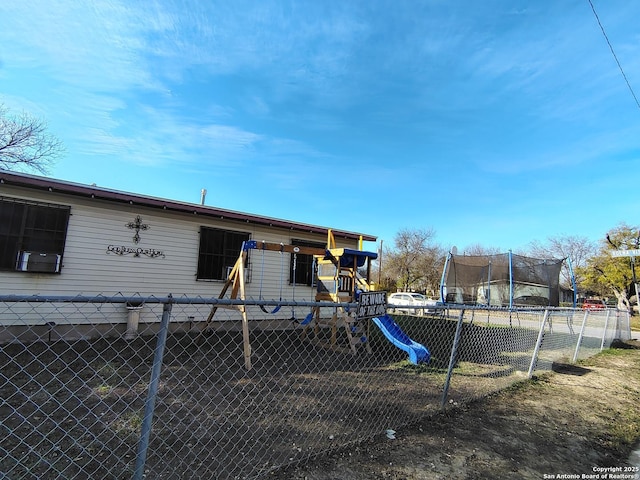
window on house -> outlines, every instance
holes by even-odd
[[[232,231],[206,227],[201,227],[200,234],[200,240],[197,273],[197,280],[226,280],[231,269],[236,262],[240,254],[243,242],[249,240],[250,237],[248,233]]]
[[[23,271],[42,273],[58,273],[60,269],[67,231],[70,212],[70,207],[66,206],[30,202],[14,199],[0,198],[0,270]]]
[[[313,255],[299,254],[291,254],[289,280],[291,284],[294,277],[294,257],[295,259],[295,281],[296,285],[305,285],[312,286],[316,275],[315,271],[317,267],[315,264]],[[323,249],[327,246],[323,243],[293,239],[291,245],[298,246],[311,247]]]

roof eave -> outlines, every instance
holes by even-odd
[[[146,196],[125,192],[58,180],[26,174],[12,172],[1,170],[0,175],[0,184],[4,184],[84,197],[161,209],[182,213],[188,213],[208,217],[279,228],[295,231],[322,234],[327,234],[329,228],[320,226],[305,224],[218,208],[204,205],[195,204],[160,198]],[[370,235],[353,232],[332,229],[334,237],[349,239],[361,239],[365,241],[376,241],[377,237]]]

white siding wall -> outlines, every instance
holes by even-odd
[[[295,239],[324,243],[327,239],[320,235],[266,227],[193,215],[173,213],[157,209],[106,202],[101,200],[34,191],[2,185],[0,195],[23,199],[71,206],[71,212],[62,266],[60,274],[37,274],[21,272],[0,272],[0,290],[1,294],[111,296],[116,294],[166,297],[170,293],[176,296],[188,296],[217,297],[223,285],[220,281],[196,281],[200,226],[206,226],[248,233],[253,240],[289,244]],[[294,291],[289,282],[290,253],[264,252],[264,265],[261,251],[255,250],[250,252],[249,282],[247,286],[247,296],[258,299],[260,292],[260,282],[262,277],[262,298],[267,299],[279,299],[281,282],[283,299],[293,299]],[[158,250],[164,252],[164,257],[151,258],[147,256],[119,255],[107,252],[109,245]],[[138,214],[149,229],[140,231],[140,242],[136,245],[133,240],[134,232],[125,225],[134,221]],[[295,300],[311,300],[314,296],[313,290],[307,286],[295,285]],[[355,249],[357,242],[339,244]],[[290,310],[279,314],[283,318],[290,315]]]

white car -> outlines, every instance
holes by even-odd
[[[437,301],[418,293],[408,292],[397,292],[389,295],[388,298],[388,309],[393,312],[413,314],[434,313]]]

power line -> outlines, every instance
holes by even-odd
[[[595,17],[606,41],[617,64],[624,79],[633,97],[638,108],[640,109],[640,103],[628,79],[623,69],[611,44],[603,26],[600,20],[593,4],[591,0],[588,0]]]

